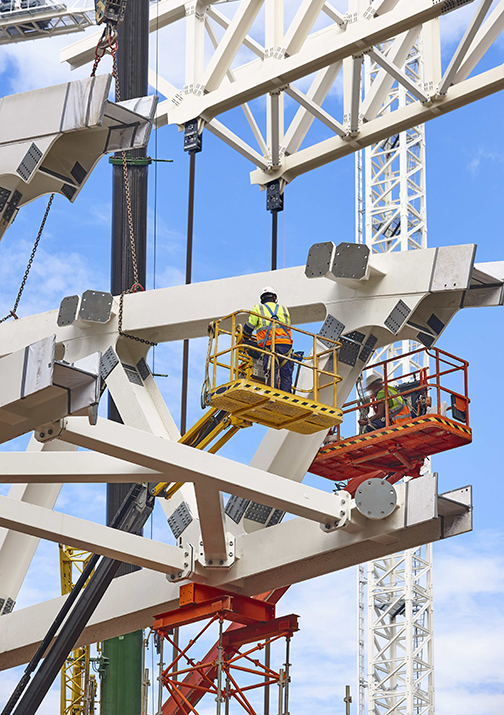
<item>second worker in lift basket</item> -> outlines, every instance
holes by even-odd
[[[256,315],[250,315],[248,320],[244,327],[244,334],[249,337],[256,330],[257,343],[260,348],[271,351],[274,337],[275,349],[275,387],[288,393],[292,392],[292,380],[294,363],[289,359],[292,355],[292,340],[290,327],[291,323],[289,311],[285,306],[278,304],[277,295],[272,287],[266,286],[260,294],[260,304],[256,304],[252,310]],[[263,361],[266,385],[271,385],[271,371],[272,355],[263,355]]]
[[[382,378],[376,374],[370,374],[366,379],[364,385],[364,389],[373,396],[374,406],[374,415],[369,419],[359,419],[359,423],[365,432],[370,432],[386,426],[385,393],[385,388]],[[400,394],[398,390],[389,384],[387,388],[389,413],[389,424],[411,418],[410,411],[405,399]]]

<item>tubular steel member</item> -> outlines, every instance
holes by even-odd
[[[296,369],[312,376],[307,389],[296,385],[292,394],[276,388],[279,371],[279,356],[275,355],[275,331],[272,331],[271,349],[259,347],[255,341],[244,337],[242,325],[238,321],[239,316],[262,316],[251,311],[241,310],[232,313],[212,323],[209,328],[209,342],[202,395],[202,405],[221,409],[236,417],[277,429],[285,429],[302,434],[309,434],[327,429],[340,423],[342,419],[342,411],[336,407],[337,392],[336,387],[341,378],[337,373],[337,350],[342,344],[333,340],[326,340],[332,346],[321,349],[315,334],[290,326],[291,330],[300,335],[308,336],[313,344],[311,354],[307,356],[298,352],[281,358],[293,363]],[[269,357],[271,365],[269,384],[266,383],[262,371],[263,356]],[[331,394],[328,403],[318,401],[322,395]],[[226,347],[221,348],[223,341]]]
[[[156,617],[153,628],[160,636],[167,639],[176,650],[176,655],[160,677],[170,693],[170,698],[163,707],[163,713],[199,713],[194,706],[207,694],[213,694],[217,702],[217,713],[221,712],[222,703],[227,714],[232,699],[250,715],[256,715],[256,711],[249,699],[248,693],[269,684],[279,684],[283,707],[281,712],[286,713],[288,693],[285,689],[286,678],[259,662],[254,655],[267,645],[285,637],[289,644],[293,633],[299,630],[297,615],[291,615],[279,618],[275,618],[275,605],[264,600],[228,593],[219,589],[190,582],[180,587],[179,608]],[[189,651],[214,623],[218,624],[219,635],[217,644],[202,661],[196,663]],[[202,621],[207,621],[199,632],[183,650],[170,637],[171,629]],[[237,681],[240,673],[247,676],[247,685],[241,686]],[[224,621],[231,621],[232,626],[224,633],[223,626]],[[289,651],[287,647],[285,664],[289,664]],[[240,648],[256,643],[241,653]]]
[[[361,483],[370,478],[385,478],[393,484],[405,476],[417,478],[427,456],[470,443],[472,439],[472,432],[469,426],[468,362],[437,348],[420,348],[402,356],[407,359],[425,352],[434,368],[425,367],[395,378],[389,369],[396,358],[380,362],[366,368],[366,373],[381,378],[383,387],[378,394],[367,402],[365,398],[343,404],[343,414],[353,414],[359,409],[363,415],[372,408],[376,412],[379,405],[384,405],[384,427],[374,429],[371,418],[361,419],[361,434],[345,438],[341,437],[340,424],[320,449],[309,471],[325,478],[347,483],[344,488],[353,496]],[[394,417],[393,403],[398,399],[409,408]],[[462,384],[458,391],[453,388],[457,382]]]
[[[91,658],[91,646],[87,645],[73,650],[66,660],[61,670],[60,715],[92,715],[95,711],[95,700],[97,688],[96,677],[90,673],[90,665],[95,659]],[[70,594],[74,586],[73,577],[74,568],[81,575],[93,555],[89,552],[59,544],[61,587],[62,595]],[[102,647],[97,643],[98,650]]]

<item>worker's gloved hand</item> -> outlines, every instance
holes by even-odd
[[[359,419],[358,422],[359,425],[362,426],[369,424],[367,419]]]

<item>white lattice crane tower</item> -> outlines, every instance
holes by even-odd
[[[365,714],[364,689],[368,687],[368,715],[434,715],[432,560],[432,545],[428,544],[416,550],[408,550],[370,563],[359,567],[359,714]],[[366,243],[376,253],[427,248],[425,149],[425,128],[423,124],[396,134],[356,154],[357,222],[357,243]],[[404,58],[404,73],[424,90],[423,36],[436,32],[436,20],[423,27],[423,32],[407,33],[381,47],[381,51],[391,59]],[[393,364],[393,376],[406,375],[421,367],[413,358],[402,357],[419,346],[412,341],[400,341],[377,353],[377,359],[398,358]],[[390,90],[378,115],[384,115],[411,103],[415,99],[403,85],[395,84]],[[369,54],[364,57],[364,86],[367,93],[382,70]],[[367,588],[367,640],[365,631],[366,584]],[[365,651],[367,647],[368,678],[365,675]]]

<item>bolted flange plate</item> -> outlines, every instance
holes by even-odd
[[[377,520],[385,518],[391,514],[395,509],[397,505],[397,495],[394,486],[385,480],[377,478],[365,480],[358,488],[355,494],[355,502],[358,510],[369,519],[373,520]]]

